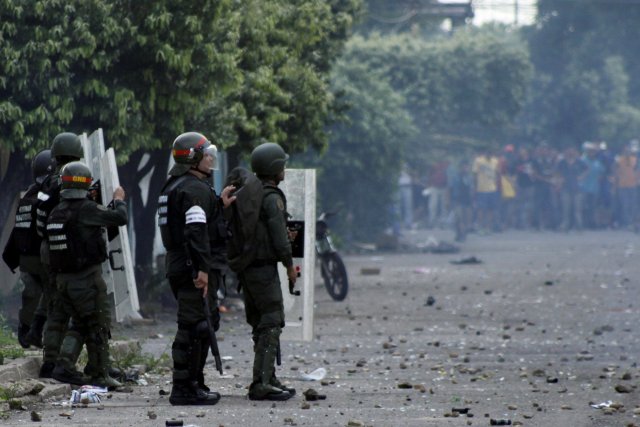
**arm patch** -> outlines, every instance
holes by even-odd
[[[202,223],[206,224],[206,215],[203,209],[199,205],[195,205],[186,211],[185,216],[185,224],[196,223]]]

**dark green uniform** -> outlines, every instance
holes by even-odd
[[[64,189],[61,194],[61,202],[52,211],[48,218],[47,229],[51,267],[56,273],[57,294],[49,318],[50,324],[61,328],[71,316],[72,323],[63,340],[54,373],[60,368],[69,371],[75,371],[75,359],[83,344],[86,343],[90,369],[88,373],[92,378],[92,383],[105,386],[104,379],[108,378],[109,358],[108,342],[110,335],[111,309],[107,294],[106,284],[102,278],[101,263],[107,259],[103,227],[127,225],[127,212],[126,203],[116,199],[112,210],[85,198],[67,198]]]
[[[204,308],[203,291],[194,286],[194,274],[198,271],[208,272],[209,278],[208,298],[215,330],[219,328],[219,313],[217,307],[216,295],[221,279],[220,272],[226,269],[226,226],[222,216],[221,203],[214,190],[207,182],[189,173],[170,177],[163,189],[159,201],[158,219],[163,243],[167,251],[166,258],[166,270],[170,285],[178,304],[177,320],[178,328],[172,347],[172,354],[174,366],[173,377],[172,404],[200,404],[207,398],[198,397],[198,393],[210,391],[204,382],[203,370],[206,360],[210,344]],[[179,395],[186,399],[175,399]]]
[[[22,294],[22,305],[19,311],[19,324],[18,337],[21,345],[26,348],[30,345],[42,346],[40,334],[46,318],[46,307],[40,307],[40,300],[43,294],[43,287],[48,279],[46,271],[40,260],[40,247],[42,239],[38,234],[36,228],[36,207],[41,184],[35,182],[27,190],[20,200],[15,213],[15,224],[2,256],[12,271],[19,266],[20,270],[20,279],[24,286]],[[38,337],[28,333],[33,322],[40,324],[35,329],[39,330]]]
[[[239,280],[244,292],[247,323],[252,327],[255,357],[253,368],[253,379],[249,393],[250,397],[260,398],[275,391],[270,386],[286,391],[275,377],[275,363],[280,334],[285,324],[283,299],[277,267],[279,261],[287,268],[293,265],[291,245],[288,236],[286,224],[286,198],[283,192],[274,185],[263,182],[264,192],[259,221],[256,232],[256,243],[257,251],[256,260],[239,275]]]
[[[58,357],[60,346],[64,337],[70,318],[63,319],[60,312],[56,321],[49,320],[46,324],[43,340],[43,364],[40,377],[50,377]],[[39,236],[46,237],[46,227],[48,216],[55,206],[59,203],[61,187],[60,182],[60,165],[55,173],[46,178],[38,195],[39,202],[37,206],[37,228]],[[57,297],[56,274],[50,267],[49,247],[45,238],[41,243],[40,254],[40,259],[47,273],[47,279],[45,283],[43,293],[47,298],[41,298],[39,309],[45,310],[49,318]]]

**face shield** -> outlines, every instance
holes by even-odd
[[[210,156],[212,159],[210,170],[218,170],[218,151],[215,145],[211,144],[210,144],[203,149],[203,157],[206,156]]]

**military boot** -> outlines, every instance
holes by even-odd
[[[46,322],[46,316],[36,315],[30,328],[25,337],[25,341],[28,345],[32,345],[39,348],[43,348],[42,336],[43,332],[43,328]]]
[[[169,400],[171,404],[175,406],[188,405],[215,405],[220,400],[220,396],[218,393],[212,394],[205,391],[199,388],[197,381],[184,381],[174,380]]]
[[[293,397],[296,393],[296,389],[292,387],[289,387],[283,384],[279,381],[275,375],[275,367],[274,369],[274,373],[270,381],[270,385],[271,385],[289,393]]]
[[[44,361],[40,369],[39,374],[39,378],[52,378],[53,371],[55,368],[55,363],[50,361]]]
[[[110,365],[108,343],[97,344],[93,342],[87,342],[88,363],[86,364],[96,368],[90,370],[92,377],[91,376],[90,384],[102,387],[106,387],[109,389],[120,387],[124,385],[109,375],[109,367]]]
[[[271,328],[261,332],[255,346],[255,352],[253,370],[253,381],[250,386],[248,396],[250,400],[259,400],[282,401],[287,400],[294,395],[271,384],[270,383],[275,371],[274,367],[276,358],[278,339],[280,332],[280,328]]]
[[[18,327],[17,335],[18,341],[22,348],[29,348],[30,345],[27,339],[27,336],[30,329],[29,325],[28,325],[24,323],[20,323]]]
[[[52,377],[61,382],[78,385],[84,385],[90,383],[90,378],[75,369],[75,363],[83,345],[82,337],[78,333],[69,332],[65,337],[60,348],[58,360],[55,367],[52,372]]]

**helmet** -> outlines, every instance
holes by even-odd
[[[74,161],[66,164],[61,171],[61,195],[65,198],[83,198],[87,196],[87,191],[92,183],[92,177],[90,169],[83,163],[79,161]]]
[[[170,175],[179,176],[185,173],[194,166],[196,166],[203,158],[205,154],[211,155],[214,159],[214,169],[217,162],[217,148],[203,135],[197,132],[187,132],[178,136],[173,143],[172,150],[172,154],[175,164],[169,172]]]
[[[31,164],[34,181],[39,184],[43,182],[47,175],[50,175],[54,170],[54,166],[55,164],[52,158],[51,151],[52,150],[47,149],[39,151],[33,159]]]
[[[281,146],[275,143],[263,143],[254,149],[251,154],[251,165],[252,171],[258,175],[269,176],[273,176],[278,174],[284,170],[285,164],[289,157],[285,152]]]
[[[83,148],[79,138],[75,133],[65,132],[59,134],[54,138],[51,149],[51,153],[52,157],[57,158],[63,156],[72,157],[78,159],[83,158]]]

